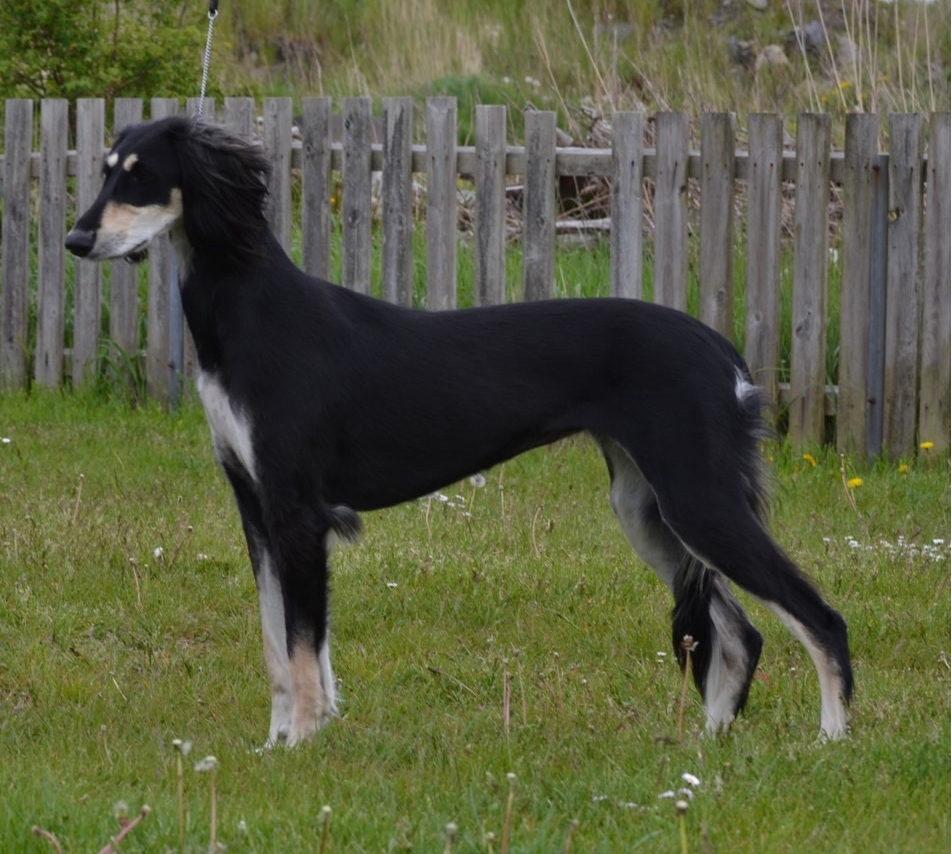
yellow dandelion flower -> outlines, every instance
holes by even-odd
[[[803,459],[810,464],[811,467],[815,468],[817,465],[816,459],[812,455],[808,453],[803,453]]]
[[[920,448],[926,450],[932,449],[934,447],[934,443],[931,441],[924,441],[920,443]]]
[[[909,471],[909,466],[906,464],[900,464],[898,468],[899,473],[904,474],[908,473]]]
[[[854,477],[847,481],[847,486],[852,489],[861,486],[863,483],[863,479],[858,477]]]

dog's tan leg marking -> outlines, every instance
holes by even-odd
[[[301,635],[296,638],[289,660],[289,667],[293,698],[290,733],[287,746],[292,747],[312,737],[327,721],[333,713],[332,700],[324,690],[322,683],[322,667],[311,636]]]

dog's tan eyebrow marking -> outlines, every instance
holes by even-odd
[[[117,152],[113,151],[106,157],[105,161],[107,166],[111,168],[115,166],[118,162],[119,156]]]
[[[127,156],[123,162],[123,170],[127,172],[131,171],[139,159],[137,154],[132,153]]]

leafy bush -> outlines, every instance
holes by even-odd
[[[177,0],[114,0],[110,5],[97,0],[4,0],[0,5],[0,90],[8,97],[66,97],[127,97],[178,96],[198,90],[205,31],[204,4],[184,4]]]

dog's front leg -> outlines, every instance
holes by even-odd
[[[328,574],[327,531],[309,520],[309,524],[288,526],[281,535],[281,589],[283,596],[289,672],[292,700],[288,745],[292,747],[310,738],[336,714],[336,693],[330,659],[328,630],[327,578]]]

